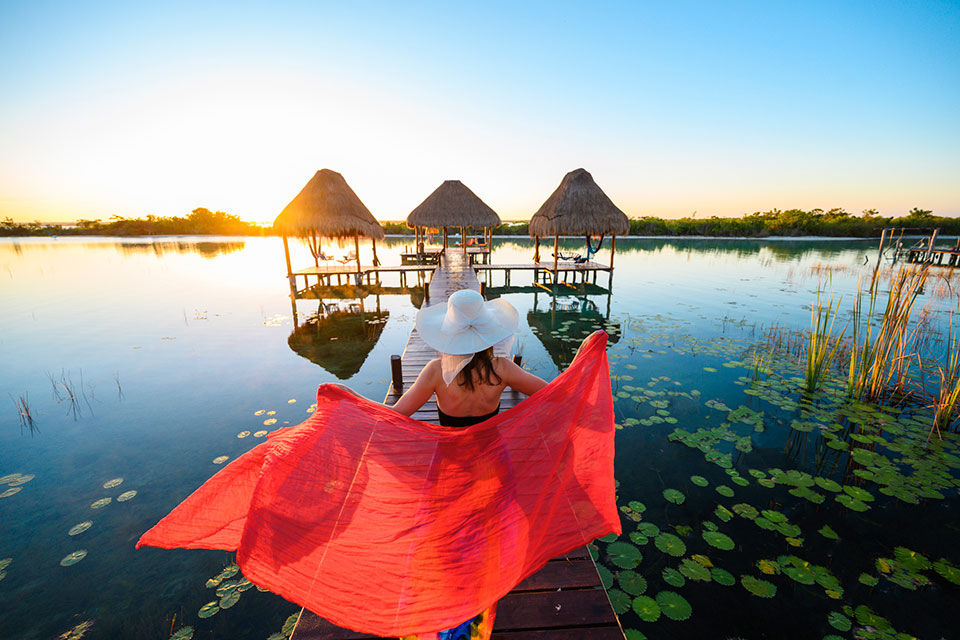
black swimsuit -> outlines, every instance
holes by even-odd
[[[452,416],[445,413],[438,407],[439,426],[458,428],[464,428],[484,421],[498,414],[500,407],[498,403],[498,407],[492,412],[488,414],[480,416]]]

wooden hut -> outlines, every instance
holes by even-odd
[[[539,246],[541,237],[554,236],[554,278],[558,267],[559,235],[585,235],[588,240],[592,236],[611,235],[610,269],[613,268],[616,235],[626,235],[629,231],[629,219],[610,199],[595,182],[589,172],[581,168],[567,173],[558,187],[531,218],[529,225],[529,234],[535,241],[535,262],[539,262]]]
[[[483,229],[485,246],[489,248],[493,227],[502,223],[496,212],[485,203],[459,180],[446,180],[407,216],[407,225],[415,229],[417,252],[422,253],[421,249],[424,230],[428,228],[443,229],[443,245],[446,250],[448,244],[447,231],[448,227],[459,227],[464,246],[462,251],[467,252],[464,230],[467,227],[475,229]]]
[[[359,243],[360,235],[372,239],[374,265],[379,264],[376,254],[376,240],[384,238],[384,232],[380,225],[339,173],[328,169],[322,169],[316,173],[306,185],[275,219],[274,227],[282,234],[288,277],[294,290],[287,235],[301,237],[308,246],[317,267],[322,253],[321,238],[354,238],[354,243],[357,274],[361,274]]]

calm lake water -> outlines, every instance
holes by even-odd
[[[917,437],[930,409],[887,410],[838,400],[839,381],[812,399],[799,394],[795,357],[781,353],[755,376],[750,363],[774,327],[785,333],[810,328],[810,306],[821,286],[841,297],[842,319],[852,306],[860,276],[868,275],[876,258],[875,241],[619,240],[611,288],[604,273],[595,286],[554,297],[533,287],[530,272],[515,272],[507,290],[501,273],[490,277],[488,295],[502,295],[520,310],[521,335],[515,347],[529,370],[550,379],[569,361],[583,336],[598,327],[608,330],[618,424],[616,469],[624,526],[623,538],[596,543],[601,570],[624,626],[633,638],[700,638],[955,637],[960,600],[957,501],[959,454],[955,436],[924,454]],[[219,598],[205,583],[234,561],[229,552],[133,549],[139,536],[221,467],[214,459],[236,457],[264,440],[262,432],[304,420],[320,383],[344,381],[366,397],[382,401],[389,378],[389,355],[402,353],[420,299],[415,291],[365,297],[362,305],[375,321],[342,329],[343,351],[290,338],[294,328],[279,238],[65,238],[0,240],[0,392],[0,638],[53,638],[88,622],[85,638],[164,638],[188,624],[197,638],[268,638],[300,607],[243,584],[215,616],[199,617],[202,606]],[[938,354],[959,289],[937,274],[918,298],[933,336],[926,347]],[[492,262],[529,262],[533,243],[523,240],[498,240]],[[383,264],[395,264],[411,239],[389,239],[378,248]],[[22,398],[30,408],[36,431],[21,426],[15,404]],[[308,321],[319,301],[298,301],[298,322]],[[295,246],[294,267],[311,263],[305,248]],[[348,312],[355,300],[326,301]],[[583,242],[569,241],[564,250],[578,251]],[[400,285],[393,273],[383,283]]]

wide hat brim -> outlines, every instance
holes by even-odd
[[[508,338],[516,332],[519,324],[519,313],[508,301],[499,298],[491,301],[484,301],[482,308],[474,320],[464,326],[459,326],[452,330],[444,322],[448,309],[448,304],[438,304],[420,309],[416,317],[415,326],[422,339],[431,347],[439,352],[451,355],[466,355],[482,351]]]

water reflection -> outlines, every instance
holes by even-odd
[[[123,254],[151,253],[160,258],[169,253],[186,254],[190,253],[199,255],[205,258],[211,259],[221,255],[242,251],[245,247],[247,242],[241,241],[213,242],[200,241],[202,242],[164,240],[162,241],[136,242],[127,242],[117,243],[113,246]]]
[[[609,317],[602,314],[596,303],[585,297],[561,300],[555,296],[551,296],[549,309],[539,310],[537,306],[539,296],[537,296],[533,307],[527,314],[527,322],[532,332],[541,342],[558,368],[563,369],[570,364],[584,338],[597,329],[603,329],[608,333],[609,346],[619,342],[621,335],[621,323],[609,321]]]
[[[389,311],[380,310],[380,295],[376,295],[376,310],[367,312],[364,307],[364,300],[327,302],[320,300],[318,310],[296,325],[288,340],[289,347],[299,355],[318,365],[341,380],[348,380],[357,373],[378,341],[389,318]]]

